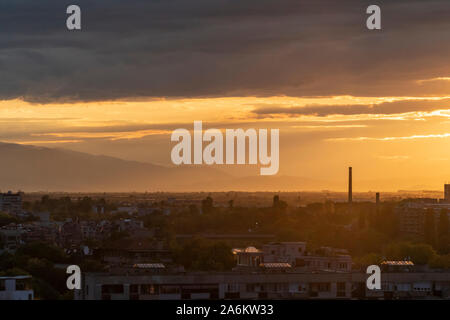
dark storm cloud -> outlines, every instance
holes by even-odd
[[[442,109],[450,109],[450,99],[444,99],[440,100],[412,100],[389,102],[385,102],[377,104],[367,105],[312,105],[300,107],[285,107],[277,105],[267,105],[261,104],[252,111],[259,116],[263,117],[277,115],[285,115],[295,117],[302,115],[324,116],[333,115],[347,115],[370,114],[396,114],[423,111],[430,111]]]
[[[448,87],[429,82],[420,84],[415,81],[450,75],[448,60],[450,49],[450,3],[446,0],[419,1],[415,0],[377,1],[382,8],[382,31],[368,31],[365,27],[365,10],[371,2],[358,0],[337,1],[265,0],[161,0],[157,1],[131,0],[64,1],[56,0],[3,0],[0,4],[0,100],[21,97],[31,102],[82,101],[143,97],[186,97],[252,95],[285,95],[300,96],[349,94],[372,96],[395,95],[423,95],[448,93]],[[75,3],[82,7],[83,28],[82,32],[70,32],[65,29],[66,7]]]

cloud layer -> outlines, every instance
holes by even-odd
[[[93,101],[140,97],[268,96],[273,95],[308,96],[344,95],[365,96],[441,95],[449,92],[449,82],[444,79],[450,75],[448,56],[450,49],[450,7],[447,0],[415,0],[379,1],[382,11],[382,31],[368,31],[365,27],[365,10],[371,2],[358,0],[335,1],[287,0],[234,1],[230,0],[176,0],[166,1],[118,0],[76,1],[82,9],[83,31],[70,33],[65,27],[65,8],[73,2],[48,0],[3,0],[0,5],[0,99],[22,98],[31,102],[78,101]],[[440,78],[434,81],[417,81]]]
[[[256,107],[252,112],[262,117],[267,116],[283,115],[287,116],[296,117],[303,115],[319,116],[322,117],[330,115],[359,115],[363,114],[374,115],[379,114],[384,115],[389,114],[399,114],[413,112],[428,112],[441,109],[450,109],[450,99],[410,99],[400,101],[388,102],[366,105],[357,104],[353,105],[312,105],[297,107],[286,107],[278,105],[261,105]]]

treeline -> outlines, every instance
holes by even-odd
[[[93,199],[90,197],[81,197],[77,199],[73,199],[70,197],[52,198],[48,195],[44,195],[41,199],[33,202],[24,202],[23,206],[25,210],[29,210],[33,212],[49,212],[53,221],[62,221],[68,218],[77,219],[87,219],[91,220],[104,219],[108,218],[108,212],[117,209],[115,205],[106,201],[105,199]],[[95,212],[96,207],[103,207],[106,214],[100,215]]]

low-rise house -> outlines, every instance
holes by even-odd
[[[411,261],[383,261],[381,264],[381,268],[382,272],[410,272],[414,271],[414,263]]]
[[[159,241],[153,241],[147,238],[138,238],[129,238],[118,240],[108,242],[104,247],[98,248],[94,251],[94,255],[99,258],[104,262],[111,266],[121,266],[145,263],[168,263],[172,262],[172,252],[168,250],[163,242]]]
[[[118,226],[118,231],[123,232],[127,232],[132,233],[136,230],[144,229],[144,225],[142,221],[133,219],[122,219],[116,222],[116,223]]]
[[[12,214],[17,214],[21,213],[22,209],[22,198],[23,194],[22,192],[14,193],[10,191],[6,192],[8,193],[0,193],[0,211],[5,212]]]
[[[248,247],[243,249],[239,248],[232,249],[232,252],[235,257],[236,261],[236,265],[239,267],[259,267],[262,262],[263,262],[263,251],[259,250],[254,247]]]
[[[37,218],[42,222],[49,222],[50,220],[50,213],[48,212],[32,212],[31,215]]]
[[[12,224],[0,228],[0,242],[3,246],[3,250],[10,252],[15,252],[20,246],[24,244],[23,236],[26,232],[22,225]]]
[[[59,224],[52,222],[34,222],[29,224],[24,225],[25,231],[23,236],[24,242],[29,243],[37,241],[43,242],[51,244],[56,244],[58,239]]]
[[[123,213],[127,213],[128,215],[132,215],[138,212],[138,208],[134,206],[123,206],[119,207],[115,210],[111,212],[112,214]]]
[[[327,247],[322,247],[312,252],[307,251],[305,242],[274,242],[263,245],[261,250],[251,247],[244,249],[232,249],[237,261],[237,267],[258,267],[263,263],[283,263],[288,264],[293,268],[312,271],[317,270],[350,272],[352,267],[352,260],[351,256],[347,254],[346,250]]]
[[[34,300],[34,292],[31,286],[31,280],[32,276],[24,275],[22,276],[0,276],[0,300]]]

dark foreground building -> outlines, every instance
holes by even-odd
[[[163,266],[149,266],[148,270],[141,269],[120,274],[108,273],[88,273],[83,275],[82,289],[75,292],[75,299],[84,300],[122,300],[205,299],[397,299],[450,299],[450,272],[382,272],[381,280],[382,284],[382,290],[367,290],[366,285],[367,274],[360,272],[317,272],[299,273],[283,269],[254,272],[200,273],[177,273],[165,272]]]

